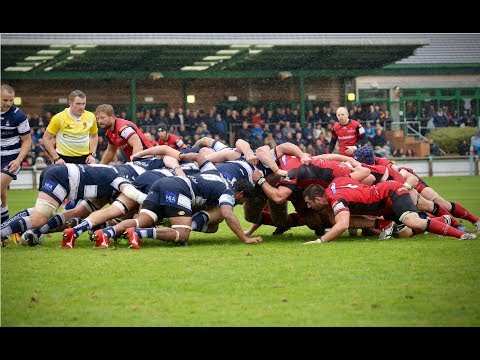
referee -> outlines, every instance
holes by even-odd
[[[81,90],[76,90],[70,93],[68,101],[69,107],[53,116],[49,124],[43,137],[46,150],[51,157],[54,164],[72,163],[79,164],[92,164],[96,163],[96,151],[98,143],[98,127],[95,115],[92,112],[85,110],[86,104],[86,96]]]

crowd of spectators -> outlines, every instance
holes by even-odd
[[[150,141],[158,141],[157,127],[159,123],[167,124],[168,132],[178,135],[187,146],[191,146],[201,137],[212,137],[228,145],[234,144],[237,139],[241,138],[247,141],[254,150],[263,145],[275,146],[285,142],[290,142],[297,145],[305,152],[314,155],[327,153],[332,134],[331,130],[336,121],[336,109],[326,106],[322,107],[318,106],[307,112],[303,128],[299,118],[299,108],[281,107],[271,110],[263,106],[257,107],[247,107],[239,111],[232,109],[220,111],[214,106],[206,112],[201,109],[178,109],[152,108],[138,111],[134,120]],[[372,104],[367,109],[353,104],[349,109],[349,118],[359,121],[364,126],[369,146],[373,147],[377,156],[386,157],[405,157],[416,156],[411,150],[394,149],[384,136],[384,131],[391,129],[391,121],[388,111]],[[46,165],[53,163],[46,153],[42,138],[52,114],[48,111],[41,116],[37,114],[28,115],[32,131],[33,147],[23,162],[25,166],[33,165],[39,156]],[[451,126],[477,126],[477,118],[469,108],[461,117],[457,112],[442,108],[437,111],[430,109],[432,127]],[[100,130],[97,151],[98,161],[108,146],[104,133]],[[117,113],[117,117],[129,120],[125,111]],[[118,161],[125,161],[122,154],[117,152]],[[410,109],[409,117],[415,109]]]

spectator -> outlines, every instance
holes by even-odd
[[[442,155],[439,147],[436,143],[434,143],[433,139],[429,139],[430,147],[430,154],[436,156],[440,156]]]
[[[463,140],[461,144],[458,147],[459,156],[460,155],[469,155],[470,153],[470,147],[467,143],[467,140]]]
[[[436,111],[438,112],[433,116],[433,124],[434,124],[436,128],[442,127],[446,127],[448,123],[447,117],[445,116],[442,108],[440,108]]]
[[[216,114],[215,116],[215,120],[213,128],[213,134],[218,135],[221,139],[225,141],[226,139],[226,135],[228,131],[228,126],[225,120],[223,119],[222,118],[221,114]]]
[[[251,139],[251,131],[249,127],[249,123],[247,120],[243,120],[241,124],[241,127],[236,129],[236,139],[243,139],[248,142],[249,142],[249,139]]]
[[[405,153],[406,157],[414,157],[417,155],[412,151],[414,150],[408,149],[407,148],[406,155]]]
[[[364,128],[365,129],[365,133],[367,140],[371,143],[369,144],[373,145],[372,142],[375,137],[376,133],[376,131],[374,127],[372,126],[370,121],[367,121]]]
[[[374,138],[372,142],[372,145],[375,150],[375,153],[377,156],[384,157],[390,156],[390,149],[389,149],[387,141],[384,136],[382,130],[378,129],[376,132],[376,136]]]

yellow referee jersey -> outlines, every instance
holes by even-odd
[[[90,152],[89,139],[89,135],[92,134],[98,133],[98,127],[95,115],[91,112],[85,110],[78,121],[71,117],[67,107],[63,111],[53,116],[46,130],[56,136],[56,150],[59,154],[67,156],[79,156],[88,155]]]

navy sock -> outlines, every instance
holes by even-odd
[[[27,208],[29,209],[24,209],[20,211],[10,218],[4,222],[2,220],[2,226],[6,226],[8,225],[17,219],[21,217],[24,217],[29,216],[32,214],[33,210],[33,208]]]
[[[192,224],[191,226],[193,231],[204,232],[207,230],[209,221],[209,217],[207,213],[203,211],[199,211],[192,216]]]
[[[84,232],[91,228],[92,226],[92,224],[90,220],[88,219],[86,219],[81,222],[81,223],[74,227],[74,237],[77,238]]]
[[[46,224],[40,228],[34,230],[34,233],[38,236],[48,233],[54,229],[61,226],[65,224],[65,218],[63,214],[58,214],[48,220],[47,224]]]
[[[106,228],[102,231],[107,235],[108,238],[114,238],[116,235],[116,231],[114,227],[112,226],[110,226]]]
[[[150,238],[155,239],[156,237],[156,232],[155,228],[135,228],[134,231],[138,234],[140,238]]]
[[[7,204],[5,207],[1,207],[0,214],[1,212],[1,222],[2,224],[9,219],[9,209]]]
[[[27,230],[31,228],[31,222],[29,218],[30,217],[21,217],[23,218],[19,218],[14,221],[9,225],[2,226],[0,231],[0,235],[2,239],[7,237],[13,233],[18,233],[22,234]]]

